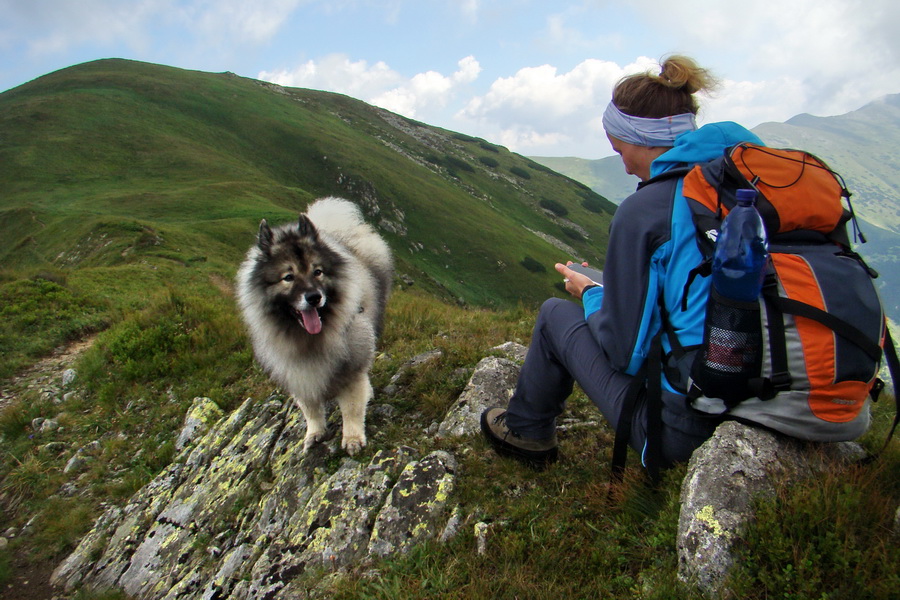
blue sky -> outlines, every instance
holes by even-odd
[[[481,137],[527,155],[598,157],[612,154],[598,121],[614,84],[624,74],[655,68],[659,58],[672,53],[689,54],[720,77],[722,84],[714,96],[702,99],[701,122],[731,119],[751,127],[766,121],[782,121],[802,112],[823,116],[843,114],[887,94],[900,93],[900,4],[892,0],[814,0],[723,2],[719,0],[551,1],[541,0],[0,0],[0,92],[58,69],[98,58],[120,57],[202,71],[229,72],[282,84],[341,92],[433,125]]]

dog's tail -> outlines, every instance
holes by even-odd
[[[369,270],[375,282],[376,313],[375,319],[377,334],[381,331],[385,307],[391,288],[394,270],[392,255],[388,245],[372,226],[366,223],[357,205],[348,200],[335,197],[325,197],[317,200],[307,208],[306,214],[319,231],[329,236],[349,250]]]

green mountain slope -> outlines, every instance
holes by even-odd
[[[123,60],[100,60],[55,72],[0,95],[0,233],[6,241],[0,259],[6,270],[113,268],[145,262],[203,268],[229,277],[254,237],[257,223],[263,217],[275,222],[292,219],[315,197],[335,194],[356,200],[390,242],[405,280],[449,298],[476,305],[534,304],[553,292],[558,277],[551,267],[555,261],[578,257],[602,263],[608,225],[614,207],[584,186],[501,147],[406,119],[341,95],[281,87],[228,74],[209,74]]]

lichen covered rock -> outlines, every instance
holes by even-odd
[[[452,456],[439,450],[417,461],[417,450],[403,446],[378,450],[368,462],[347,458],[332,468],[340,451],[334,439],[303,452],[305,422],[291,401],[275,396],[263,401],[246,400],[237,410],[209,425],[206,433],[188,440],[174,462],[137,493],[124,507],[109,507],[77,547],[53,572],[52,583],[66,588],[121,589],[133,598],[161,600],[292,598],[307,570],[335,570],[409,549],[415,542],[438,537],[452,514],[447,500],[454,487],[456,463]]]
[[[713,436],[697,449],[690,460],[681,491],[681,509],[677,536],[678,574],[680,579],[693,585],[711,597],[720,594],[734,561],[731,548],[753,517],[754,499],[774,496],[778,485],[810,476],[831,462],[860,459],[863,451],[858,444],[848,442],[827,444],[806,443],[762,429],[730,421],[719,426]]]
[[[369,552],[380,557],[406,551],[419,542],[436,537],[434,532],[443,530],[447,526],[448,504],[455,485],[457,464],[452,455],[443,451],[435,451],[421,460],[407,464],[375,521],[369,546]]]

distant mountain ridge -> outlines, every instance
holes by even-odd
[[[804,149],[817,155],[843,176],[852,194],[851,200],[868,242],[857,249],[881,275],[879,282],[883,299],[892,318],[900,319],[900,94],[893,94],[869,103],[857,110],[838,116],[818,117],[807,114],[798,115],[783,123],[766,122],[752,129],[769,146]],[[638,182],[637,178],[625,175],[619,157],[613,156],[596,160],[538,157],[530,158],[579,181],[618,204],[633,191]]]

